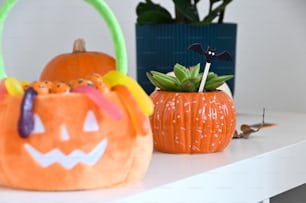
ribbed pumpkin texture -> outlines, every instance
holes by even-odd
[[[99,73],[100,75],[104,75],[111,70],[115,70],[116,68],[115,59],[107,54],[99,52],[86,51],[85,46],[85,40],[79,39],[74,42],[73,53],[68,53],[62,54],[55,57],[46,65],[40,76],[40,80],[49,80],[53,81],[58,80],[68,82],[71,80],[84,77],[90,73]]]
[[[231,140],[235,130],[236,122],[236,114],[234,105],[232,100],[227,94],[222,91],[208,92],[201,93],[195,92],[178,92],[154,91],[150,96],[153,101],[155,106],[154,113],[150,118],[153,134],[154,147],[157,151],[172,153],[206,153],[222,151],[227,147]]]

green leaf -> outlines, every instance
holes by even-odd
[[[219,87],[224,84],[224,81],[218,81],[220,82],[216,82],[211,84],[206,84],[205,87],[205,91],[213,91],[217,89]]]
[[[138,3],[138,5],[136,7],[136,13],[137,15],[141,15],[144,12],[154,9],[154,5],[152,1],[148,0],[146,0],[146,3],[142,2]]]
[[[196,25],[207,25],[211,23],[212,23],[213,20],[217,17],[218,17],[221,12],[225,12],[224,11],[228,4],[232,2],[232,0],[223,0],[222,4],[217,7],[210,12],[209,13],[201,22]]]
[[[174,68],[174,72],[175,76],[180,82],[184,80],[189,77],[190,77],[190,74],[187,68],[186,67],[181,65],[177,63],[178,64],[175,64]]]
[[[206,79],[206,83],[208,83],[210,80],[215,78],[219,76],[213,72],[209,72]]]
[[[235,76],[231,75],[222,75],[224,76],[219,76],[211,78],[210,80],[206,81],[204,89],[207,91],[215,90],[217,88],[223,84],[224,84],[224,82],[233,78]]]
[[[222,1],[220,0],[210,0],[210,4],[212,5],[217,2]]]
[[[194,92],[198,89],[197,88],[194,82],[189,79],[187,79],[183,81],[181,85],[181,91],[186,92]]]
[[[137,19],[137,23],[141,25],[142,24],[146,24],[169,23],[173,22],[172,16],[171,15],[168,11],[168,10],[158,4],[156,4],[149,0],[145,0],[147,1],[145,3],[141,2],[137,5],[136,9]]]
[[[168,80],[171,81],[176,82],[176,78],[173,76],[169,75],[156,71],[150,71],[150,72],[153,76],[153,77],[157,76],[164,80]]]
[[[199,75],[200,67],[200,63],[197,64],[197,65],[191,68],[190,69],[190,73],[191,77],[197,77]]]
[[[150,71],[150,72],[152,76],[155,80],[155,83],[160,84],[160,88],[163,90],[172,91],[177,91],[178,89],[178,80],[173,76],[162,73],[155,71]]]
[[[173,0],[174,4],[175,4],[175,8],[187,19],[191,22],[198,22],[199,20],[199,16],[197,10],[196,4],[192,5],[189,1],[183,0]]]
[[[155,86],[161,89],[161,90],[168,91],[178,91],[178,87],[176,83],[170,78],[166,78],[162,75],[160,74],[156,74],[156,72],[152,74],[152,70],[150,73],[147,73],[147,76],[150,82]]]
[[[159,11],[163,11],[169,13],[167,9],[163,7],[159,4],[154,3],[150,0],[146,0],[146,2],[141,2],[137,5],[136,10],[136,14],[139,15],[140,15],[145,12],[155,10]]]
[[[154,78],[153,77],[151,73],[147,72],[146,75],[150,82],[156,87],[161,88],[161,84],[159,84],[157,80]]]
[[[137,17],[137,24],[141,25],[146,24],[155,24],[172,23],[173,21],[173,20],[170,15],[167,14],[163,12],[157,11],[148,11],[143,13]]]

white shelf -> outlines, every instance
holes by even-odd
[[[110,189],[70,192],[35,192],[21,191],[0,187],[0,203],[50,202],[54,203],[71,202],[78,203],[124,202],[145,202],[156,203],[160,202],[175,203],[200,202],[229,203],[234,202],[253,203],[258,202],[300,185],[306,183],[306,115],[289,113],[277,113],[267,112],[266,121],[277,123],[275,127],[264,129],[254,134],[248,139],[233,140],[224,152],[195,155],[177,155],[154,152],[149,170],[142,181],[129,186]],[[260,122],[262,118],[260,114],[238,114],[238,124],[244,123],[251,124]]]

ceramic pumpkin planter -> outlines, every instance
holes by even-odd
[[[96,9],[108,23],[110,29],[117,40],[113,39],[117,53],[116,70],[110,72],[91,81],[84,82],[84,78],[78,78],[80,83],[72,85],[62,82],[41,81],[30,83],[20,82],[12,77],[7,77],[4,70],[2,56],[0,56],[0,120],[1,124],[0,133],[0,185],[19,189],[56,191],[89,189],[111,187],[130,183],[142,179],[150,163],[153,148],[151,127],[148,117],[152,112],[153,105],[150,99],[138,85],[138,84],[126,75],[126,55],[123,37],[116,20],[112,15],[110,10],[104,1],[86,0]],[[0,10],[0,18],[5,19],[8,13],[15,3],[15,0],[6,0]],[[4,19],[0,24],[0,35],[1,37]]]
[[[236,117],[234,104],[232,98],[225,92],[215,89],[233,76],[218,76],[212,72],[208,73],[205,83],[205,87],[204,91],[198,91],[204,74],[199,74],[200,66],[199,64],[195,67],[188,69],[178,64],[174,65],[174,72],[175,76],[168,75],[153,71],[147,74],[150,81],[160,89],[152,92],[150,96],[154,104],[154,112],[150,119],[153,135],[154,148],[159,151],[170,153],[208,153],[222,151],[228,146],[234,134],[236,125]]]
[[[150,95],[155,105],[154,113],[150,118],[153,133],[154,145],[155,149],[159,151],[171,153],[205,153],[222,151],[227,147],[231,140],[236,126],[236,118],[234,105],[232,100],[227,94],[222,91],[206,92],[202,93],[188,92],[179,92],[155,91]]]
[[[59,55],[53,58],[45,67],[42,72],[40,76],[40,80],[49,80],[53,81],[55,80],[59,80],[67,82],[74,79],[81,78],[90,73],[97,73],[103,75],[112,70],[116,70],[115,59],[109,55],[105,53],[100,52],[86,51],[85,45],[85,41],[82,39],[78,39],[74,41],[73,52]]]

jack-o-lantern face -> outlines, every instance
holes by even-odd
[[[48,167],[53,164],[57,163],[68,170],[72,169],[75,166],[80,163],[91,166],[95,165],[99,161],[103,155],[107,146],[107,138],[105,138],[100,141],[98,136],[96,135],[100,128],[96,116],[92,110],[88,110],[84,120],[83,128],[79,130],[84,135],[81,137],[87,137],[88,141],[96,142],[97,145],[85,152],[81,148],[84,144],[80,144],[80,150],[77,146],[72,152],[63,146],[62,148],[56,147],[49,151],[44,153],[45,150],[39,150],[29,142],[30,143],[24,143],[23,145],[25,149],[31,156],[34,160],[44,168]],[[69,126],[65,124],[61,124],[53,130],[58,132],[54,132],[58,137],[55,139],[58,144],[55,144],[58,146],[69,143],[70,140],[73,140],[73,135],[70,134],[68,128]],[[46,131],[44,126],[38,114],[34,114],[35,121],[34,122],[34,128],[31,136],[33,141],[33,143],[35,139],[35,135],[39,136],[43,136]],[[72,127],[76,128],[77,125]],[[48,140],[45,138],[46,142]],[[52,131],[52,128],[49,130]]]
[[[128,114],[116,93],[112,92],[106,95],[106,98],[112,101],[123,113],[119,121],[112,117],[83,94],[41,95],[36,97],[33,112],[35,123],[33,131],[28,138],[21,138],[17,131],[17,122],[20,112],[19,105],[20,107],[22,97],[16,96],[5,97],[0,103],[1,114],[0,115],[0,121],[1,125],[0,132],[1,139],[0,144],[0,182],[13,187],[22,187],[23,189],[44,190],[65,190],[102,187],[117,184],[125,181],[132,169],[134,162],[136,135],[135,129],[131,128],[132,124]]]

